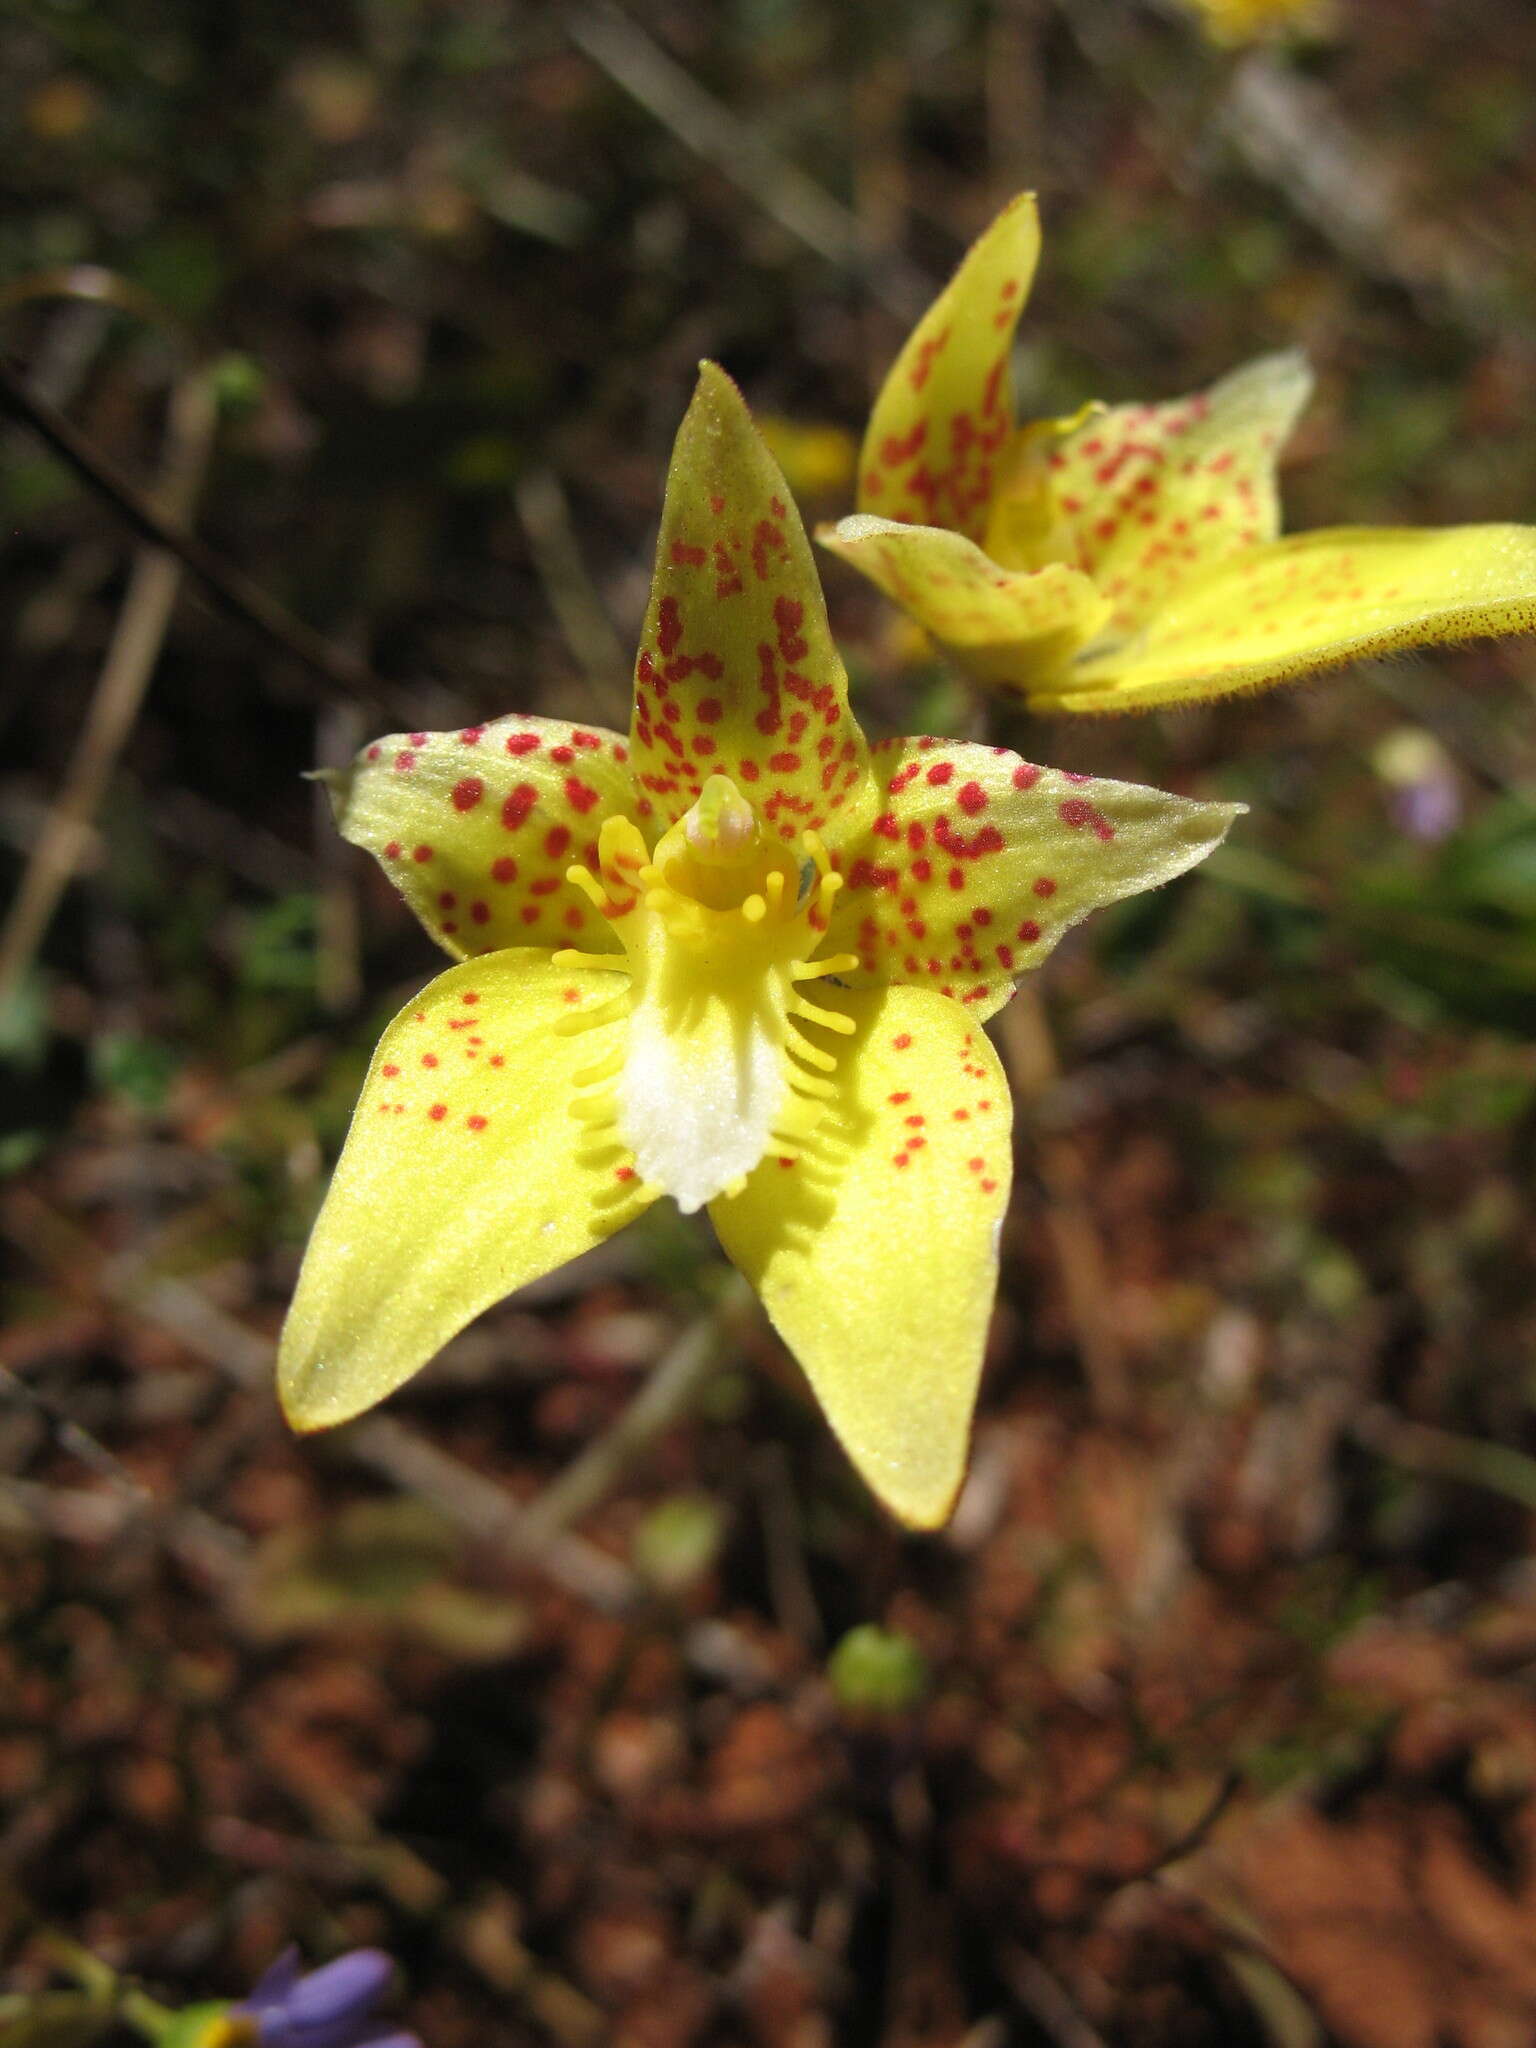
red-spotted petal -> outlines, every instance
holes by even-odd
[[[554,720],[510,717],[453,732],[393,734],[363,749],[349,769],[326,777],[342,836],[374,854],[434,940],[456,959],[526,945],[612,950],[616,943],[606,922],[564,877],[573,860],[598,868],[596,841],[605,816],[635,813],[626,742],[610,732]]]
[[[846,884],[830,922],[826,948],[857,953],[861,967],[845,976],[850,983],[899,982],[935,988],[986,1018],[1002,1007],[1020,976],[1038,966],[1065,931],[1094,909],[1171,880],[1212,852],[1244,806],[1189,800],[1150,788],[1037,767],[1002,749],[925,739],[890,741],[872,750],[883,806],[862,846],[844,851]]]
[[[651,595],[636,671],[632,750],[639,813],[670,825],[688,811],[712,771],[732,777],[771,829],[788,842],[813,827],[834,842],[870,814],[866,743],[848,704],[845,673],[831,637],[813,558],[784,480],[729,377],[707,363],[674,446]]]
[[[536,950],[518,948],[449,969],[405,1006],[380,1041],[323,1209],[311,1238],[279,1351],[279,1388],[287,1417],[300,1430],[328,1427],[370,1408],[422,1366],[455,1332],[495,1300],[584,1252],[638,1214],[650,1198],[616,1134],[579,1114],[585,1072],[622,1050],[624,1025],[612,1001],[621,979],[612,973],[557,966]]]
[[[955,275],[907,339],[876,400],[860,459],[858,511],[893,520],[948,528],[979,542],[983,537],[1000,462],[1015,427],[1010,364],[1015,328],[1028,294],[1041,244],[1034,195],[1024,194],[1010,203],[970,249]]]
[[[1153,617],[1175,592],[1215,565],[1277,535],[1280,517],[1275,474],[1279,453],[1310,393],[1312,378],[1303,356],[1292,350],[1257,359],[1200,393],[1169,403],[1118,406],[1092,416],[1049,450],[1036,435],[1014,486],[1034,517],[1032,470],[1043,463],[1056,517],[1053,530],[1062,558],[1089,574],[1112,609],[1105,631],[1124,634]],[[1007,501],[1000,502],[991,539],[1000,560],[1007,560]]]
[[[793,1160],[768,1155],[738,1194],[713,1201],[710,1215],[729,1256],[753,1282],[778,1330],[796,1355],[849,1458],[889,1510],[912,1527],[935,1527],[947,1519],[963,1474],[972,1411],[995,1291],[998,1234],[1011,1180],[1011,1102],[998,1058],[974,1018],[929,991],[897,987],[857,992],[829,988],[823,1000],[852,1023],[852,1035],[831,1039],[838,1061],[832,1101],[812,1137]]]

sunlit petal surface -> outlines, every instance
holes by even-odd
[[[592,1138],[572,1114],[582,1074],[622,1042],[620,1021],[592,1022],[612,1010],[613,976],[558,968],[537,950],[515,949],[450,969],[407,1005],[385,1032],[374,1057],[324,1208],[316,1225],[281,1344],[278,1387],[293,1425],[305,1430],[336,1424],[374,1405],[410,1376],[481,1309],[603,1240],[644,1206],[630,1156],[608,1136]]]
[[[738,1195],[715,1202],[710,1212],[726,1251],[755,1284],[774,1323],[800,1363],[850,1460],[887,1509],[911,1527],[936,1527],[947,1518],[963,1475],[971,1418],[996,1285],[998,1235],[1011,1181],[1010,1101],[999,1060],[978,1025],[953,1003],[924,989],[829,992],[826,1001],[856,1023],[855,1035],[840,1040],[837,1092],[813,1138],[790,1164],[768,1157]]]

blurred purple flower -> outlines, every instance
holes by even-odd
[[[1431,777],[1420,781],[1403,785],[1393,792],[1392,806],[1395,819],[1400,829],[1413,839],[1433,844],[1447,837],[1459,825],[1462,809],[1460,790],[1452,777]]]
[[[1408,726],[1395,729],[1384,737],[1374,750],[1373,765],[1388,787],[1391,814],[1399,830],[1414,840],[1434,844],[1450,835],[1460,823],[1463,807],[1461,784],[1455,765],[1438,740],[1422,728]]]
[[[297,1949],[290,1947],[268,1968],[250,1994],[230,2011],[256,2021],[260,2048],[423,2048],[418,2037],[372,2017],[373,2010],[394,1977],[392,1960],[381,1950],[359,1948],[313,1971],[302,1973]]]

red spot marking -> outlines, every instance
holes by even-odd
[[[520,782],[509,794],[503,804],[501,815],[502,825],[509,830],[516,830],[524,823],[536,805],[538,793],[534,785]]]
[[[1013,770],[1012,783],[1016,790],[1025,791],[1033,787],[1039,779],[1041,771],[1037,766],[1027,763],[1022,763]]]
[[[898,1168],[904,1168],[908,1166],[909,1162],[908,1155],[904,1152],[893,1155],[892,1160],[892,1164]]]
[[[924,1148],[927,1140],[921,1136],[913,1136],[905,1141],[910,1151],[916,1151]]]
[[[494,862],[490,871],[492,880],[501,884],[510,884],[516,880],[518,872],[517,863],[511,857],[501,857]]]
[[[961,808],[967,815],[974,816],[986,808],[988,800],[986,792],[979,783],[973,781],[963,786],[959,792],[957,800]]]
[[[598,802],[598,791],[573,776],[565,779],[564,792],[568,801],[578,812],[584,815]]]
[[[910,1047],[912,1039],[910,1034],[903,1033],[896,1036],[892,1041],[895,1050],[904,1050]]]
[[[1005,944],[998,946],[996,950],[999,963],[1006,969],[1011,969],[1014,964],[1014,955],[1012,947]]]
[[[1092,805],[1083,799],[1074,798],[1065,800],[1058,805],[1058,814],[1064,823],[1075,830],[1089,825],[1100,840],[1106,842],[1111,841],[1115,837],[1114,829]]]
[[[473,922],[483,925],[489,922],[491,913],[489,906],[484,900],[478,899],[471,902],[470,915]]]
[[[402,773],[409,772],[414,769],[416,758],[415,753],[407,749],[397,753],[393,764],[396,771]]]
[[[366,758],[370,761],[375,761],[381,756],[382,748],[377,742],[369,746],[366,751]]]
[[[906,1125],[913,1128],[922,1128],[926,1122],[925,1116],[921,1114],[912,1114],[903,1119]]]
[[[898,1105],[911,1100],[910,1091],[898,1091],[888,1095],[888,1102],[893,1105]]]
[[[1034,920],[1025,920],[1018,927],[1017,936],[1020,941],[1030,945],[1040,938],[1041,927]]]
[[[981,1191],[988,1193],[995,1192],[997,1184],[996,1181],[991,1179],[983,1179],[979,1184]]]
[[[706,559],[705,548],[690,545],[679,539],[673,542],[670,553],[670,559],[673,566],[701,567]]]
[[[952,1112],[952,1119],[958,1121],[968,1121],[971,1113],[963,1107]]]
[[[954,772],[953,765],[947,762],[939,762],[928,769],[926,779],[929,784],[939,786],[946,784],[951,780]]]
[[[510,735],[505,742],[507,752],[514,756],[521,756],[538,750],[542,743],[541,736],[536,733],[524,731]]]
[[[614,1170],[614,1177],[616,1181],[623,1183],[633,1180],[636,1176],[636,1170],[631,1166],[620,1166]]]
[[[739,771],[743,779],[752,782],[759,780],[761,771],[759,766],[755,761],[743,758],[739,764]]]
[[[793,773],[801,767],[801,757],[793,752],[780,752],[769,757],[768,767],[776,773]]]
[[[400,859],[402,851],[399,841],[392,840],[384,847],[384,858],[392,860]]]
[[[500,1068],[505,1065],[505,1059],[503,1055],[496,1054],[491,1057],[489,1064],[493,1067]]]
[[[484,728],[481,724],[462,729],[459,735],[461,743],[468,745],[478,744],[484,733]]]
[[[782,558],[787,555],[788,551],[782,530],[769,519],[758,520],[754,533],[751,550],[754,572],[759,581],[765,581],[769,573],[767,557],[770,547]]]
[[[566,987],[562,992],[562,1000],[569,1004],[579,1003],[581,999],[581,992],[576,987]]]
[[[711,697],[701,700],[696,707],[696,716],[699,721],[706,724],[715,724],[721,719],[723,707],[719,699]]]
[[[451,793],[453,805],[460,813],[466,813],[480,803],[484,794],[484,784],[481,779],[474,777],[467,777],[456,783]]]
[[[383,1075],[388,1078],[393,1078],[399,1075],[400,1069],[398,1065],[392,1064],[387,1064],[381,1070]]]
[[[1048,898],[1054,895],[1058,885],[1053,877],[1041,876],[1036,878],[1032,886],[1034,895],[1043,898]]]
[[[433,848],[427,844],[419,844],[413,850],[412,859],[419,864],[423,864],[433,859]]]
[[[773,608],[780,656],[789,664],[802,660],[809,651],[808,644],[800,634],[804,609],[803,604],[786,596],[781,596],[775,599]]]
[[[569,765],[574,759],[574,749],[567,745],[560,745],[551,749],[549,758],[561,765]]]
[[[428,1113],[433,1121],[441,1121],[447,1116],[447,1105],[443,1103],[433,1104]]]
[[[437,900],[440,908],[449,909],[456,907],[457,899],[455,893],[445,891],[440,893]]]
[[[965,877],[963,869],[953,866],[948,872],[947,879],[949,887],[957,892],[965,887]]]
[[[681,641],[683,629],[678,602],[673,596],[666,596],[661,599],[658,609],[657,638],[660,651],[664,658],[669,659],[676,651]]]
[[[985,1167],[985,1158],[977,1156],[972,1158],[967,1162],[969,1170],[980,1173]]]
[[[480,1114],[471,1114],[466,1119],[467,1127],[473,1131],[481,1131],[487,1127],[487,1118]]]

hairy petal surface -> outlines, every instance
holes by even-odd
[[[867,757],[863,736],[849,707],[845,672],[831,636],[814,560],[786,484],[732,381],[707,363],[674,445],[652,587],[636,670],[632,746],[639,815],[674,824],[692,805],[712,771],[731,776],[752,800],[772,833],[789,842],[807,827],[821,830],[832,843],[867,811]]]
[[[1144,624],[1179,589],[1216,563],[1276,537],[1281,522],[1275,474],[1278,454],[1312,392],[1312,374],[1299,351],[1286,351],[1255,360],[1201,393],[1167,403],[1116,406],[1084,421],[1054,447],[1039,446],[1032,461],[1044,465],[1056,516],[1055,531],[1065,557],[1089,574],[1112,607],[1109,628],[1122,631]]]
[[[1034,195],[1016,197],[972,246],[952,280],[909,335],[876,400],[860,458],[858,509],[890,519],[949,528],[978,541],[983,535],[999,463],[1015,426],[1010,361],[1015,330],[1032,281],[1041,243]]]
[[[1197,864],[1219,844],[1243,805],[1191,800],[1139,785],[1040,768],[1003,749],[934,740],[895,740],[875,747],[872,758],[884,803],[862,848],[852,849],[827,936],[829,950],[855,952],[861,964],[844,978],[854,985],[893,981],[936,989],[984,1020],[1005,1003],[1021,976],[1039,966],[1066,930],[1099,907],[1165,883]]]
[[[1133,710],[1267,687],[1371,655],[1496,635],[1536,632],[1536,526],[1486,525],[1440,529],[1328,529],[1299,535],[1238,555],[1172,596],[1142,633],[1085,653],[1057,684],[1028,693],[1033,709],[1083,712]]]
[[[622,1021],[570,1030],[613,998],[616,980],[606,973],[557,968],[537,950],[517,949],[452,968],[429,985],[388,1027],[375,1054],[335,1176],[308,1248],[279,1352],[279,1393],[290,1423],[304,1431],[341,1423],[385,1398],[485,1307],[606,1238],[645,1206],[628,1154],[610,1140],[589,1137],[570,1114],[578,1074],[622,1046]]]
[[[1048,686],[1060,676],[1071,658],[1101,627],[1110,609],[1086,574],[1058,562],[1025,573],[1005,570],[966,537],[939,527],[906,525],[860,513],[818,531],[819,542],[870,579],[931,634],[964,667],[980,680],[1023,689]]]
[[[519,946],[583,945],[609,951],[615,943],[586,900],[566,883],[566,870],[575,858],[596,865],[596,840],[604,817],[633,814],[627,743],[610,732],[560,721],[514,716],[453,732],[394,734],[365,747],[348,769],[325,774],[338,827],[345,839],[373,853],[436,943],[459,959]]]
[[[963,1474],[971,1419],[995,1290],[998,1234],[1011,1180],[1010,1101],[1001,1065],[979,1026],[956,1005],[926,990],[894,989],[826,992],[826,1002],[855,1021],[855,1035],[838,1041],[837,1094],[811,1140],[791,1165],[769,1156],[738,1195],[715,1201],[710,1212],[725,1250],[757,1288],[772,1320],[799,1362],[853,1466],[892,1513],[911,1527],[935,1528],[948,1517]]]

